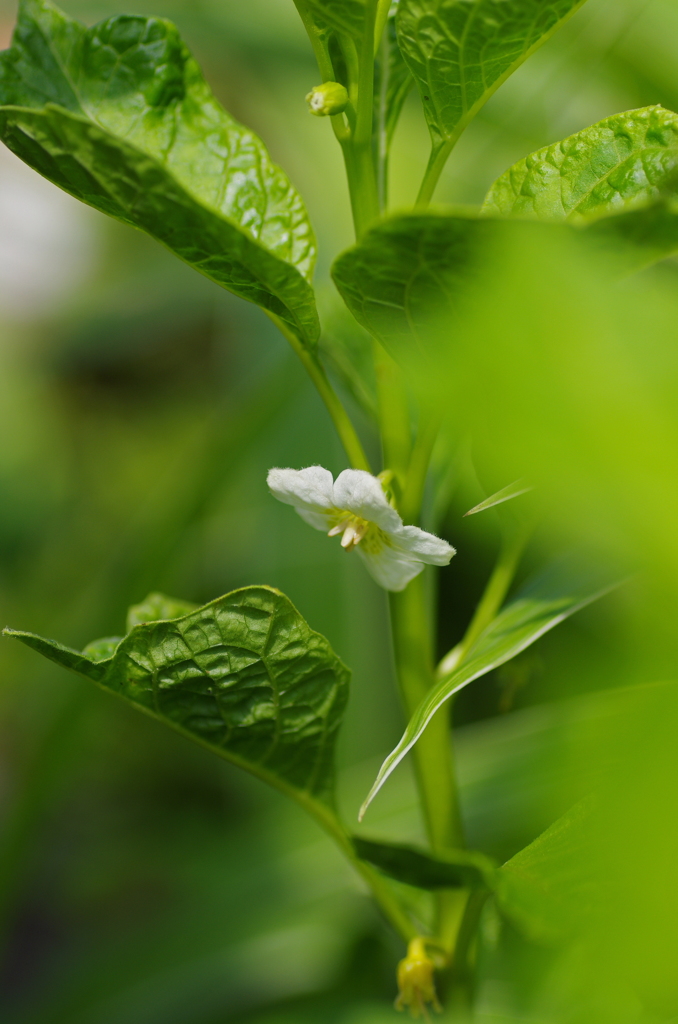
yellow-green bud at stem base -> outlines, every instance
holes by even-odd
[[[348,105],[348,93],[344,86],[339,83],[330,81],[315,87],[307,94],[306,99],[309,105],[310,112],[316,116],[326,116],[342,113]]]
[[[434,963],[425,950],[426,938],[416,937],[409,942],[407,955],[398,965],[397,976],[399,991],[394,1007],[399,1010],[409,1009],[411,1016],[416,1019],[423,1017],[428,1020],[427,1006],[432,1005],[435,1010],[440,1011],[441,1007],[437,999],[434,980]]]

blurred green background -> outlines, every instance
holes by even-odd
[[[0,599],[3,622],[80,646],[95,637],[121,632],[127,607],[155,589],[200,603],[247,583],[278,585],[353,669],[352,697],[339,751],[341,800],[349,822],[402,723],[392,683],[384,596],[352,560],[267,495],[264,476],[271,465],[345,467],[324,410],[291,353],[265,317],[180,264],[150,239],[77,204],[2,150],[0,154]],[[296,810],[261,785],[7,640],[0,645],[0,908],[3,948],[1,1019],[8,1024],[381,1024],[393,1019],[394,966],[403,951],[327,840]],[[619,920],[649,950],[647,906],[666,882],[675,840],[655,825],[675,818],[674,711],[670,688],[644,714],[640,746],[609,726],[612,688],[671,677],[675,613],[676,264],[666,262],[619,295],[608,291],[592,319],[583,298],[596,274],[570,253],[551,252],[545,264],[521,249],[508,276],[487,291],[480,325],[445,366],[459,412],[439,461],[454,469],[441,529],[460,552],[440,581],[440,654],[460,639],[498,551],[494,514],[461,519],[472,504],[529,469],[543,486],[548,512],[526,561],[532,568],[570,544],[598,551],[634,578],[624,589],[541,641],[532,654],[470,688],[457,702],[458,759],[469,843],[504,859],[532,840],[609,764],[647,765],[650,747],[664,752],[650,771],[654,804],[637,781],[628,788],[632,808],[657,811],[640,831],[663,845],[663,861],[634,846],[636,873],[619,872],[619,886],[650,879]],[[503,87],[468,130],[443,176],[437,201],[476,204],[500,172],[525,154],[619,110],[655,103],[678,110],[678,8],[673,0],[590,0],[583,10]],[[303,98],[318,76],[291,0],[138,0],[124,11],[176,20],[227,110],[259,133],[306,199],[321,244],[317,280],[331,340],[351,331],[339,317],[328,274],[333,256],[353,240],[340,158],[328,123],[309,117]],[[610,961],[594,1006],[588,970],[609,937],[559,960],[510,933],[499,941],[491,915],[485,923],[479,1006],[485,1020],[670,1021],[678,1008],[661,956],[647,956],[647,1001],[607,983],[638,959],[636,944]],[[396,138],[391,192],[394,209],[410,204],[428,156],[428,139],[416,96],[410,97]],[[368,834],[417,839],[421,834],[407,765],[389,783],[364,826]],[[62,2],[66,11],[90,23],[123,10],[116,2]],[[574,384],[548,403],[565,364],[533,359],[554,337]],[[478,346],[507,322],[512,326],[490,360],[477,359]],[[0,35],[7,46],[17,5],[1,0]],[[660,924],[653,941],[674,964],[675,937]],[[524,307],[554,311],[560,335]],[[373,446],[367,416],[356,405],[355,418]],[[665,901],[650,920],[670,920],[672,904]],[[519,360],[510,344],[514,337],[530,339]],[[529,447],[540,419],[546,424],[538,447]]]

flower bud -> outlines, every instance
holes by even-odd
[[[399,994],[394,1007],[399,1010],[409,1009],[411,1016],[416,1019],[422,1016],[428,1019],[427,1006],[431,1004],[436,1011],[441,1010],[436,994],[434,980],[434,964],[425,951],[425,939],[417,937],[410,941],[406,958],[399,962],[397,975]]]
[[[310,112],[316,116],[325,116],[338,114],[344,111],[348,103],[348,93],[344,86],[336,82],[329,81],[313,88],[307,95],[306,99],[309,104]]]

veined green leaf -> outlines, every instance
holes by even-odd
[[[92,680],[209,749],[298,798],[308,797],[332,802],[334,740],[346,704],[349,674],[324,637],[314,632],[286,597],[269,587],[248,587],[231,593],[178,618],[138,622],[104,659],[74,650],[30,633],[7,629],[4,634],[15,637],[53,661]],[[184,603],[162,598],[177,611]],[[155,594],[143,604],[159,604]]]
[[[591,801],[586,799],[566,813],[534,841],[496,871],[494,878],[494,894],[498,907],[531,938],[538,941],[557,941],[573,931],[573,924],[596,899],[596,886],[591,865],[591,854],[587,847],[587,833],[593,810]]]
[[[361,38],[364,30],[366,9],[364,0],[294,0],[303,18],[306,10],[310,13],[314,23],[320,30],[329,30],[349,35],[357,39]]]
[[[352,836],[352,843],[359,858],[369,862],[394,879],[412,886],[429,890],[457,888],[482,889],[494,889],[496,866],[492,860],[479,852],[462,850],[448,851],[443,855],[434,856],[413,846],[367,840],[359,836]]]
[[[495,493],[484,500],[465,513],[465,516],[473,515],[520,496],[534,489],[530,486],[526,486],[522,480],[518,480]]]
[[[593,590],[570,581],[560,582],[548,575],[527,586],[505,607],[482,633],[468,651],[462,663],[435,685],[413,714],[399,743],[384,761],[373,786],[360,810],[359,821],[363,817],[368,807],[389,776],[421,736],[431,719],[442,705],[465,686],[515,657],[562,621],[610,591],[612,586]]]
[[[128,632],[141,623],[179,618],[199,608],[196,604],[173,598],[158,592],[151,592],[141,603],[131,606],[128,611],[126,627]]]
[[[259,305],[285,322],[308,346],[316,343],[319,329],[310,279],[316,254],[313,234],[302,200],[256,136],[232,119],[218,104],[172,23],[159,19],[128,16],[113,17],[89,29],[60,12],[49,0],[22,0],[12,48],[0,55],[0,137],[21,159],[62,188],[97,209],[148,232],[200,272],[236,294]]]
[[[657,199],[665,188],[675,182],[678,165],[678,115],[659,106],[652,106],[615,115],[585,129],[567,139],[535,152],[509,169],[492,185],[483,207],[483,213],[494,215],[513,215],[559,221],[567,219],[573,221],[608,215]]]
[[[397,21],[398,36],[402,52],[418,85],[435,151],[449,147],[492,94],[530,54],[534,51],[583,4],[584,0],[400,0]]]
[[[427,337],[434,317],[449,315],[452,323],[459,312],[459,305],[481,268],[485,267],[491,249],[503,235],[516,230],[515,225],[500,220],[480,219],[470,210],[447,214],[417,213],[389,217],[368,230],[359,243],[341,254],[334,263],[332,273],[337,288],[356,319],[398,360],[403,361],[428,357],[429,350]],[[547,230],[545,226],[525,225],[527,229],[534,228]]]

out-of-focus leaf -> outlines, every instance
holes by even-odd
[[[315,241],[303,203],[284,173],[274,165],[260,140],[228,115],[217,102],[173,24],[160,19],[129,16],[114,17],[89,29],[64,15],[47,0],[22,0],[12,48],[0,56],[0,135],[8,147],[41,174],[86,203],[122,221],[145,230],[210,279],[281,318],[308,346],[316,343],[319,329],[310,279],[315,257]]]
[[[358,321],[397,359],[405,362],[429,357],[428,335],[433,318],[450,315],[453,324],[470,287],[487,264],[503,236],[521,230],[565,230],[546,225],[524,224],[519,226],[505,221],[479,218],[467,210],[448,214],[416,213],[390,217],[368,230],[359,243],[340,255],[332,268],[333,278],[346,304]]]
[[[435,685],[413,714],[399,743],[383,762],[374,784],[360,810],[360,819],[389,776],[421,736],[431,719],[442,705],[465,686],[515,657],[565,619],[607,593],[612,587],[590,589],[590,585],[577,585],[576,581],[553,579],[550,574],[524,588],[496,617],[472,645],[461,664]]]
[[[498,869],[495,875],[495,899],[500,909],[534,940],[551,941],[563,938],[573,931],[574,923],[583,917],[596,898],[596,887],[587,840],[592,814],[592,802],[586,799],[560,818],[531,844]]]
[[[530,54],[534,51],[583,4],[583,0],[435,0],[400,0],[397,18],[397,28],[400,47],[419,88],[435,152],[451,147],[466,126],[492,94]]]
[[[617,261],[622,271],[631,272],[641,269],[678,252],[678,201],[674,198],[662,196],[659,200],[637,209],[598,219],[585,228],[587,236],[600,246],[601,250]]]
[[[526,486],[523,481],[518,480],[495,493],[484,500],[465,513],[465,516],[476,514],[529,492],[533,489],[531,486]]]
[[[429,890],[456,888],[478,889],[482,888],[493,889],[495,882],[495,863],[480,852],[461,850],[450,851],[434,856],[413,846],[372,841],[354,835],[352,841],[358,857],[369,862],[394,879],[412,886]]]
[[[285,596],[269,587],[248,587],[229,594],[177,619],[140,622],[119,642],[112,657],[102,661],[33,634],[9,629],[5,631],[53,661],[91,679],[156,718],[291,795],[332,801],[334,740],[346,704],[349,673],[322,636],[313,631]]]
[[[128,632],[141,623],[179,618],[197,609],[196,604],[171,597],[155,591],[146,597],[143,602],[129,607],[126,626]]]
[[[614,115],[566,139],[534,153],[507,170],[492,186],[484,203],[483,212],[492,215],[514,215],[559,221],[601,216],[656,199],[675,178],[678,167],[678,115],[658,105]]]

